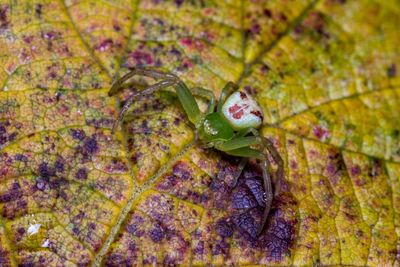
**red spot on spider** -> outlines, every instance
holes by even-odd
[[[239,119],[243,116],[244,112],[243,113],[243,108],[239,106],[236,103],[235,105],[229,108],[229,112],[231,113],[233,118],[235,119]]]
[[[263,117],[261,112],[257,110],[254,110],[250,112],[252,114],[260,118],[261,120]]]
[[[240,92],[240,96],[242,100],[244,100],[248,98],[246,94],[244,92]]]

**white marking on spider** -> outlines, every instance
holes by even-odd
[[[244,91],[237,91],[228,97],[225,102],[222,108],[222,112],[224,116],[229,122],[235,130],[243,129],[251,127],[253,128],[257,128],[261,125],[263,118],[263,114],[262,110],[254,99],[249,94]]]

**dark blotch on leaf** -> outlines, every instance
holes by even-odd
[[[64,161],[63,163],[62,158],[61,160],[60,158],[56,160],[55,164],[55,168],[56,172],[63,172],[64,170]]]
[[[236,215],[233,219],[236,226],[248,233],[251,237],[256,238],[257,234],[258,227],[258,223],[252,215],[250,211],[251,210],[246,211],[246,212]]]
[[[184,0],[175,0],[175,3],[177,7],[180,7],[184,2]]]
[[[55,169],[47,165],[49,164],[45,162],[42,162],[39,166],[39,173],[43,178],[47,178],[55,175]]]
[[[15,156],[15,160],[25,162],[29,161],[28,160],[28,159],[25,155],[21,154],[16,154]]]
[[[43,5],[41,4],[36,4],[35,9],[35,14],[37,18],[41,18],[42,13],[42,9]]]
[[[252,194],[255,198],[258,204],[259,205],[263,207],[265,206],[264,195],[264,191],[263,186],[261,180],[255,179],[247,179],[246,178],[245,183],[249,189],[252,193]]]
[[[260,246],[266,248],[266,255],[269,260],[274,261],[278,261],[282,260],[283,256],[290,254],[290,249],[293,245],[296,237],[297,222],[297,204],[292,195],[288,194],[282,194],[275,198],[273,204],[268,221],[268,224],[259,240]]]
[[[387,75],[389,78],[393,78],[397,76],[397,69],[395,64],[390,65],[387,69]]]
[[[233,234],[233,228],[231,223],[225,219],[221,219],[217,221],[216,226],[216,231],[221,237],[225,237],[227,238],[232,236]]]
[[[7,15],[9,8],[9,6],[7,5],[2,5],[4,6],[0,6],[0,30],[7,28],[10,22],[9,23],[9,19]]]
[[[86,168],[82,168],[78,169],[78,170],[75,175],[75,178],[82,180],[83,180],[87,179],[88,175],[88,173]]]
[[[44,191],[46,187],[46,185],[48,181],[47,182],[44,178],[40,177],[38,179],[37,177],[36,184],[36,188],[41,191]]]
[[[150,237],[154,242],[159,243],[163,240],[165,235],[164,232],[164,231],[160,225],[156,224],[154,228],[149,232]]]
[[[16,181],[11,187],[11,189],[4,193],[5,194],[0,195],[0,202],[5,203],[3,202],[8,202],[16,200],[22,197],[22,193],[20,185]]]
[[[86,137],[82,146],[80,146],[77,148],[78,152],[82,154],[85,158],[89,158],[95,153],[99,150],[98,143],[95,137],[94,136],[90,137],[91,138]]]
[[[92,154],[98,151],[98,144],[95,138],[94,137],[87,139],[85,142],[85,150],[90,154]]]
[[[189,179],[191,175],[189,169],[188,171],[188,167],[185,163],[181,162],[177,162],[173,167],[173,174],[176,176],[185,180]]]
[[[241,185],[233,192],[232,197],[232,207],[236,209],[246,209],[253,208],[258,206],[258,204],[251,191],[246,187],[242,185]]]
[[[83,130],[79,129],[71,129],[71,131],[70,129],[71,135],[74,139],[79,140],[83,140],[86,136],[85,132]]]
[[[139,230],[137,226],[134,224],[129,224],[126,229],[127,229],[128,232],[137,237],[141,237],[143,235],[143,231]]]
[[[225,255],[225,257],[228,256],[230,247],[230,245],[227,241],[226,239],[221,239],[214,243],[212,249],[212,255]]]

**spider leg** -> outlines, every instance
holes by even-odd
[[[269,139],[263,137],[262,140],[263,143],[271,155],[278,167],[276,173],[275,193],[275,195],[278,195],[280,191],[281,185],[281,184],[284,180],[284,163],[282,158],[277,150]]]
[[[150,94],[157,90],[168,87],[177,83],[173,80],[164,80],[160,82],[159,82],[148,87],[144,90],[138,92],[130,96],[125,103],[120,112],[117,119],[114,123],[112,128],[112,132],[115,132],[115,130],[119,123],[122,121],[125,114],[129,108],[133,103],[134,99],[138,97],[139,96]]]
[[[265,202],[266,206],[264,210],[261,222],[258,231],[258,235],[262,232],[268,217],[273,197],[271,178],[268,172],[268,161],[267,157],[264,153],[265,148],[267,149],[278,166],[276,174],[277,177],[275,189],[275,196],[280,192],[280,185],[284,178],[284,164],[282,159],[278,152],[270,140],[259,135],[258,131],[252,127],[239,132],[233,139],[216,145],[216,149],[226,152],[228,154],[236,156],[257,158],[261,160],[265,195]],[[253,144],[262,146],[260,151],[250,148]],[[245,136],[250,133],[254,136]]]
[[[262,170],[264,186],[265,190],[265,197],[264,195],[265,206],[262,217],[261,222],[257,231],[257,236],[259,236],[262,232],[266,224],[270,210],[273,198],[272,186],[271,179],[268,172],[268,161],[265,155],[261,161],[263,166]]]
[[[281,184],[284,179],[284,164],[283,160],[278,151],[273,144],[268,138],[262,137],[256,129],[252,128],[248,128],[243,130],[237,134],[237,137],[245,136],[250,133],[261,138],[260,143],[262,147],[262,149],[266,148],[271,155],[274,161],[277,165],[278,166],[276,174],[275,193],[276,196],[280,191],[280,188]]]
[[[232,186],[233,188],[236,187],[238,180],[243,171],[244,168],[248,161],[248,158],[244,157],[242,157],[238,166],[238,169],[233,179]]]
[[[238,89],[238,87],[235,83],[231,82],[228,82],[223,89],[220,95],[220,97],[218,103],[217,111],[221,113],[222,107],[227,97],[234,91]]]
[[[119,79],[114,82],[111,88],[108,93],[109,96],[111,96],[118,92],[120,90],[124,88],[123,84],[128,80],[134,76],[136,75],[141,76],[149,77],[157,80],[158,79],[163,79],[178,80],[178,79],[175,75],[168,73],[163,72],[158,70],[152,69],[138,68],[134,68],[133,70],[129,72]]]
[[[230,150],[224,152],[231,155],[238,156],[248,158],[256,158],[261,160],[262,168],[262,172],[264,188],[264,195],[265,207],[262,216],[260,224],[257,230],[257,237],[261,234],[266,224],[271,207],[273,197],[271,178],[268,172],[268,161],[266,156],[259,150],[253,149],[248,146],[244,147],[238,148]],[[254,137],[258,139],[254,144],[259,144],[259,137]],[[231,140],[232,141],[235,139]]]
[[[209,101],[207,110],[206,114],[212,113],[214,111],[215,107],[215,97],[214,93],[210,90],[205,89],[201,87],[195,87],[190,89],[190,91],[194,94],[192,95],[199,96],[205,98],[207,98]]]
[[[117,124],[123,119],[124,115],[131,105],[136,97],[152,93],[157,90],[171,86],[174,86],[176,92],[182,106],[189,120],[196,125],[201,122],[203,116],[200,111],[196,101],[190,89],[186,85],[186,84],[173,74],[160,71],[148,68],[134,68],[133,70],[114,82],[108,94],[111,96],[120,90],[124,89],[127,81],[136,75],[150,77],[157,80],[161,79],[163,80],[148,87],[145,89],[135,93],[127,100],[119,115],[117,120],[113,126],[113,132],[115,129]],[[202,88],[198,88],[194,90],[203,96],[210,97],[209,109],[211,109],[215,103],[215,98],[210,90],[209,92]]]

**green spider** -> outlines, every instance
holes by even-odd
[[[264,188],[265,192],[264,195],[265,207],[260,225],[257,232],[257,235],[261,234],[266,223],[271,206],[273,197],[271,180],[268,170],[268,160],[267,155],[263,152],[267,149],[276,163],[278,167],[276,175],[276,184],[275,193],[279,193],[279,185],[283,178],[283,163],[282,159],[270,140],[261,136],[257,129],[261,126],[263,119],[263,114],[261,109],[257,103],[249,94],[244,91],[237,91],[238,87],[233,82],[228,82],[222,91],[217,107],[215,109],[215,97],[212,91],[199,87],[189,89],[185,83],[179,79],[176,75],[149,68],[135,68],[121,78],[114,82],[108,94],[112,96],[120,90],[130,86],[124,83],[136,75],[141,76],[149,77],[159,81],[132,95],[128,98],[113,126],[113,132],[118,125],[123,119],[126,112],[136,98],[142,95],[148,95],[158,90],[172,86],[174,87],[181,104],[190,122],[195,125],[196,139],[201,141],[207,147],[217,149],[229,155],[237,156],[242,158],[239,165],[239,170],[234,179],[234,187],[249,157],[261,160]],[[207,111],[202,114],[193,95],[205,98],[209,100]]]

